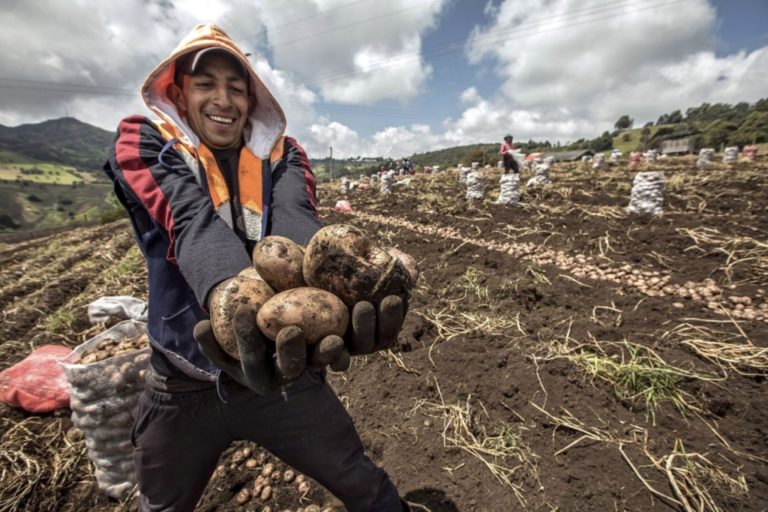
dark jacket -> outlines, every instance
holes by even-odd
[[[235,275],[251,264],[250,250],[257,240],[269,234],[283,235],[304,246],[321,225],[316,209],[315,181],[305,152],[293,138],[281,136],[285,123],[283,111],[258,78],[245,57],[241,59],[251,75],[251,93],[257,95],[259,104],[247,129],[238,169],[221,169],[220,162],[205,158],[206,151],[168,100],[158,95],[173,72],[175,60],[192,50],[207,46],[225,46],[231,51],[231,41],[215,26],[199,26],[148,78],[143,88],[145,102],[161,119],[154,121],[142,116],[131,116],[121,121],[104,170],[114,183],[115,194],[129,213],[138,244],[147,262],[149,283],[148,304],[148,333],[153,350],[151,363],[159,373],[173,377],[214,381],[220,372],[200,351],[192,336],[193,325],[208,316],[205,307],[209,293],[216,284]],[[230,186],[221,183],[237,184],[239,176],[248,176],[251,183],[234,187],[258,190],[259,203],[243,209],[245,226],[236,226],[239,218],[231,214],[232,204],[222,200]],[[211,180],[212,175],[226,175],[226,180]],[[237,191],[229,190],[230,197],[237,197]]]

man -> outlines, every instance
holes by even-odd
[[[512,170],[515,174],[519,173],[519,165],[513,156],[513,153],[517,151],[517,147],[513,143],[513,135],[506,135],[504,138],[500,148],[499,154],[503,156],[504,174],[508,174]]]
[[[141,397],[132,434],[141,511],[192,511],[204,489],[222,452],[236,439],[252,440],[328,488],[351,511],[408,511],[387,475],[364,455],[362,445],[348,414],[326,382],[324,369],[309,368],[294,379],[280,373],[273,360],[274,349],[256,328],[253,311],[240,308],[232,325],[240,348],[240,361],[226,355],[216,342],[207,313],[209,303],[240,272],[251,267],[251,252],[257,240],[269,234],[285,236],[304,246],[321,225],[315,208],[315,181],[305,153],[294,139],[282,135],[286,124],[282,109],[241,52],[223,31],[212,25],[199,25],[150,74],[142,88],[143,99],[160,120],[134,116],[122,120],[105,169],[115,185],[115,193],[129,213],[137,240],[148,264],[149,290],[148,332],[152,350],[146,390]],[[352,309],[352,326],[344,341],[352,355],[384,348],[393,342],[403,322],[405,306],[398,297],[387,297],[377,309],[371,303],[359,303]],[[298,327],[286,327],[277,338],[305,352],[304,334]]]

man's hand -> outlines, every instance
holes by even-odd
[[[304,334],[298,327],[290,326],[283,329],[279,334],[274,344],[261,334],[256,324],[254,311],[247,307],[241,307],[236,311],[233,322],[233,326],[239,350],[240,360],[233,358],[222,349],[214,336],[210,321],[204,320],[195,325],[193,334],[204,355],[222,370],[234,378],[238,383],[251,389],[258,394],[263,395],[275,390],[286,384],[298,379],[306,367],[307,356]]]
[[[349,366],[351,361],[350,356],[357,355],[363,355],[390,348],[396,342],[398,334],[403,324],[407,311],[407,303],[398,296],[392,295],[384,298],[377,309],[371,302],[363,301],[356,303],[352,310],[350,326],[343,342],[342,349],[337,357],[329,363],[331,368],[336,371],[345,371]],[[333,340],[334,346],[339,344],[338,337],[331,336],[322,340],[315,349],[316,354],[330,338],[337,338],[338,340]],[[312,360],[312,364],[318,365]]]

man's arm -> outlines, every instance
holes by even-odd
[[[316,231],[323,227],[317,213],[315,189],[316,182],[315,177],[311,170],[307,156],[304,150],[293,138],[285,137],[284,156],[281,163],[275,169],[272,176],[273,182],[271,208],[271,215],[269,221],[268,235],[277,235],[284,236],[303,246],[307,244]]]
[[[166,143],[153,123],[143,116],[133,116],[125,119],[120,123],[110,162],[116,185],[121,187],[125,195],[142,205],[150,217],[169,241],[168,259],[176,263],[185,279],[193,290],[200,304],[205,307],[208,296],[214,286],[224,280],[233,276],[251,264],[250,256],[237,236],[215,212],[209,198],[196,181],[194,175],[178,152],[172,147],[163,150]]]

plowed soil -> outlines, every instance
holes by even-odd
[[[456,172],[416,176],[384,197],[373,187],[348,193],[353,213],[335,213],[332,206],[342,197],[337,185],[319,190],[321,214],[326,223],[351,223],[415,257],[422,270],[398,344],[390,351],[355,359],[351,370],[328,378],[352,416],[370,456],[387,471],[406,499],[433,512],[541,510],[567,511],[764,510],[768,501],[768,423],[766,380],[768,373],[768,324],[765,319],[768,278],[768,167],[764,162],[697,169],[689,159],[658,163],[666,178],[664,216],[656,218],[630,216],[626,212],[634,172],[622,167],[595,172],[568,163],[556,167],[549,187],[523,190],[520,206],[496,206],[498,171],[486,170],[486,201],[467,203]],[[0,370],[23,358],[33,346],[54,342],[75,346],[99,331],[88,325],[84,306],[101,295],[143,295],[146,276],[126,221],[0,246],[0,301],[4,320],[0,330]],[[117,502],[98,494],[82,440],[71,428],[68,410],[50,415],[32,415],[2,406],[0,420],[1,463],[0,510],[131,510],[134,501]],[[267,454],[249,469],[235,452],[246,446],[241,443],[227,451],[198,508],[202,510],[297,510],[312,505],[341,507],[314,482],[303,497],[294,482],[276,481],[269,501],[252,497],[238,506],[235,495],[251,485],[265,463],[274,462],[281,474],[288,468]],[[723,307],[710,308],[706,299],[649,293],[627,282],[577,275],[569,266],[539,258],[549,249],[588,258],[603,270],[628,266],[640,272],[663,272],[672,284],[715,282]],[[744,318],[730,297],[748,297],[757,317]],[[515,246],[533,247],[525,258],[515,255]]]

